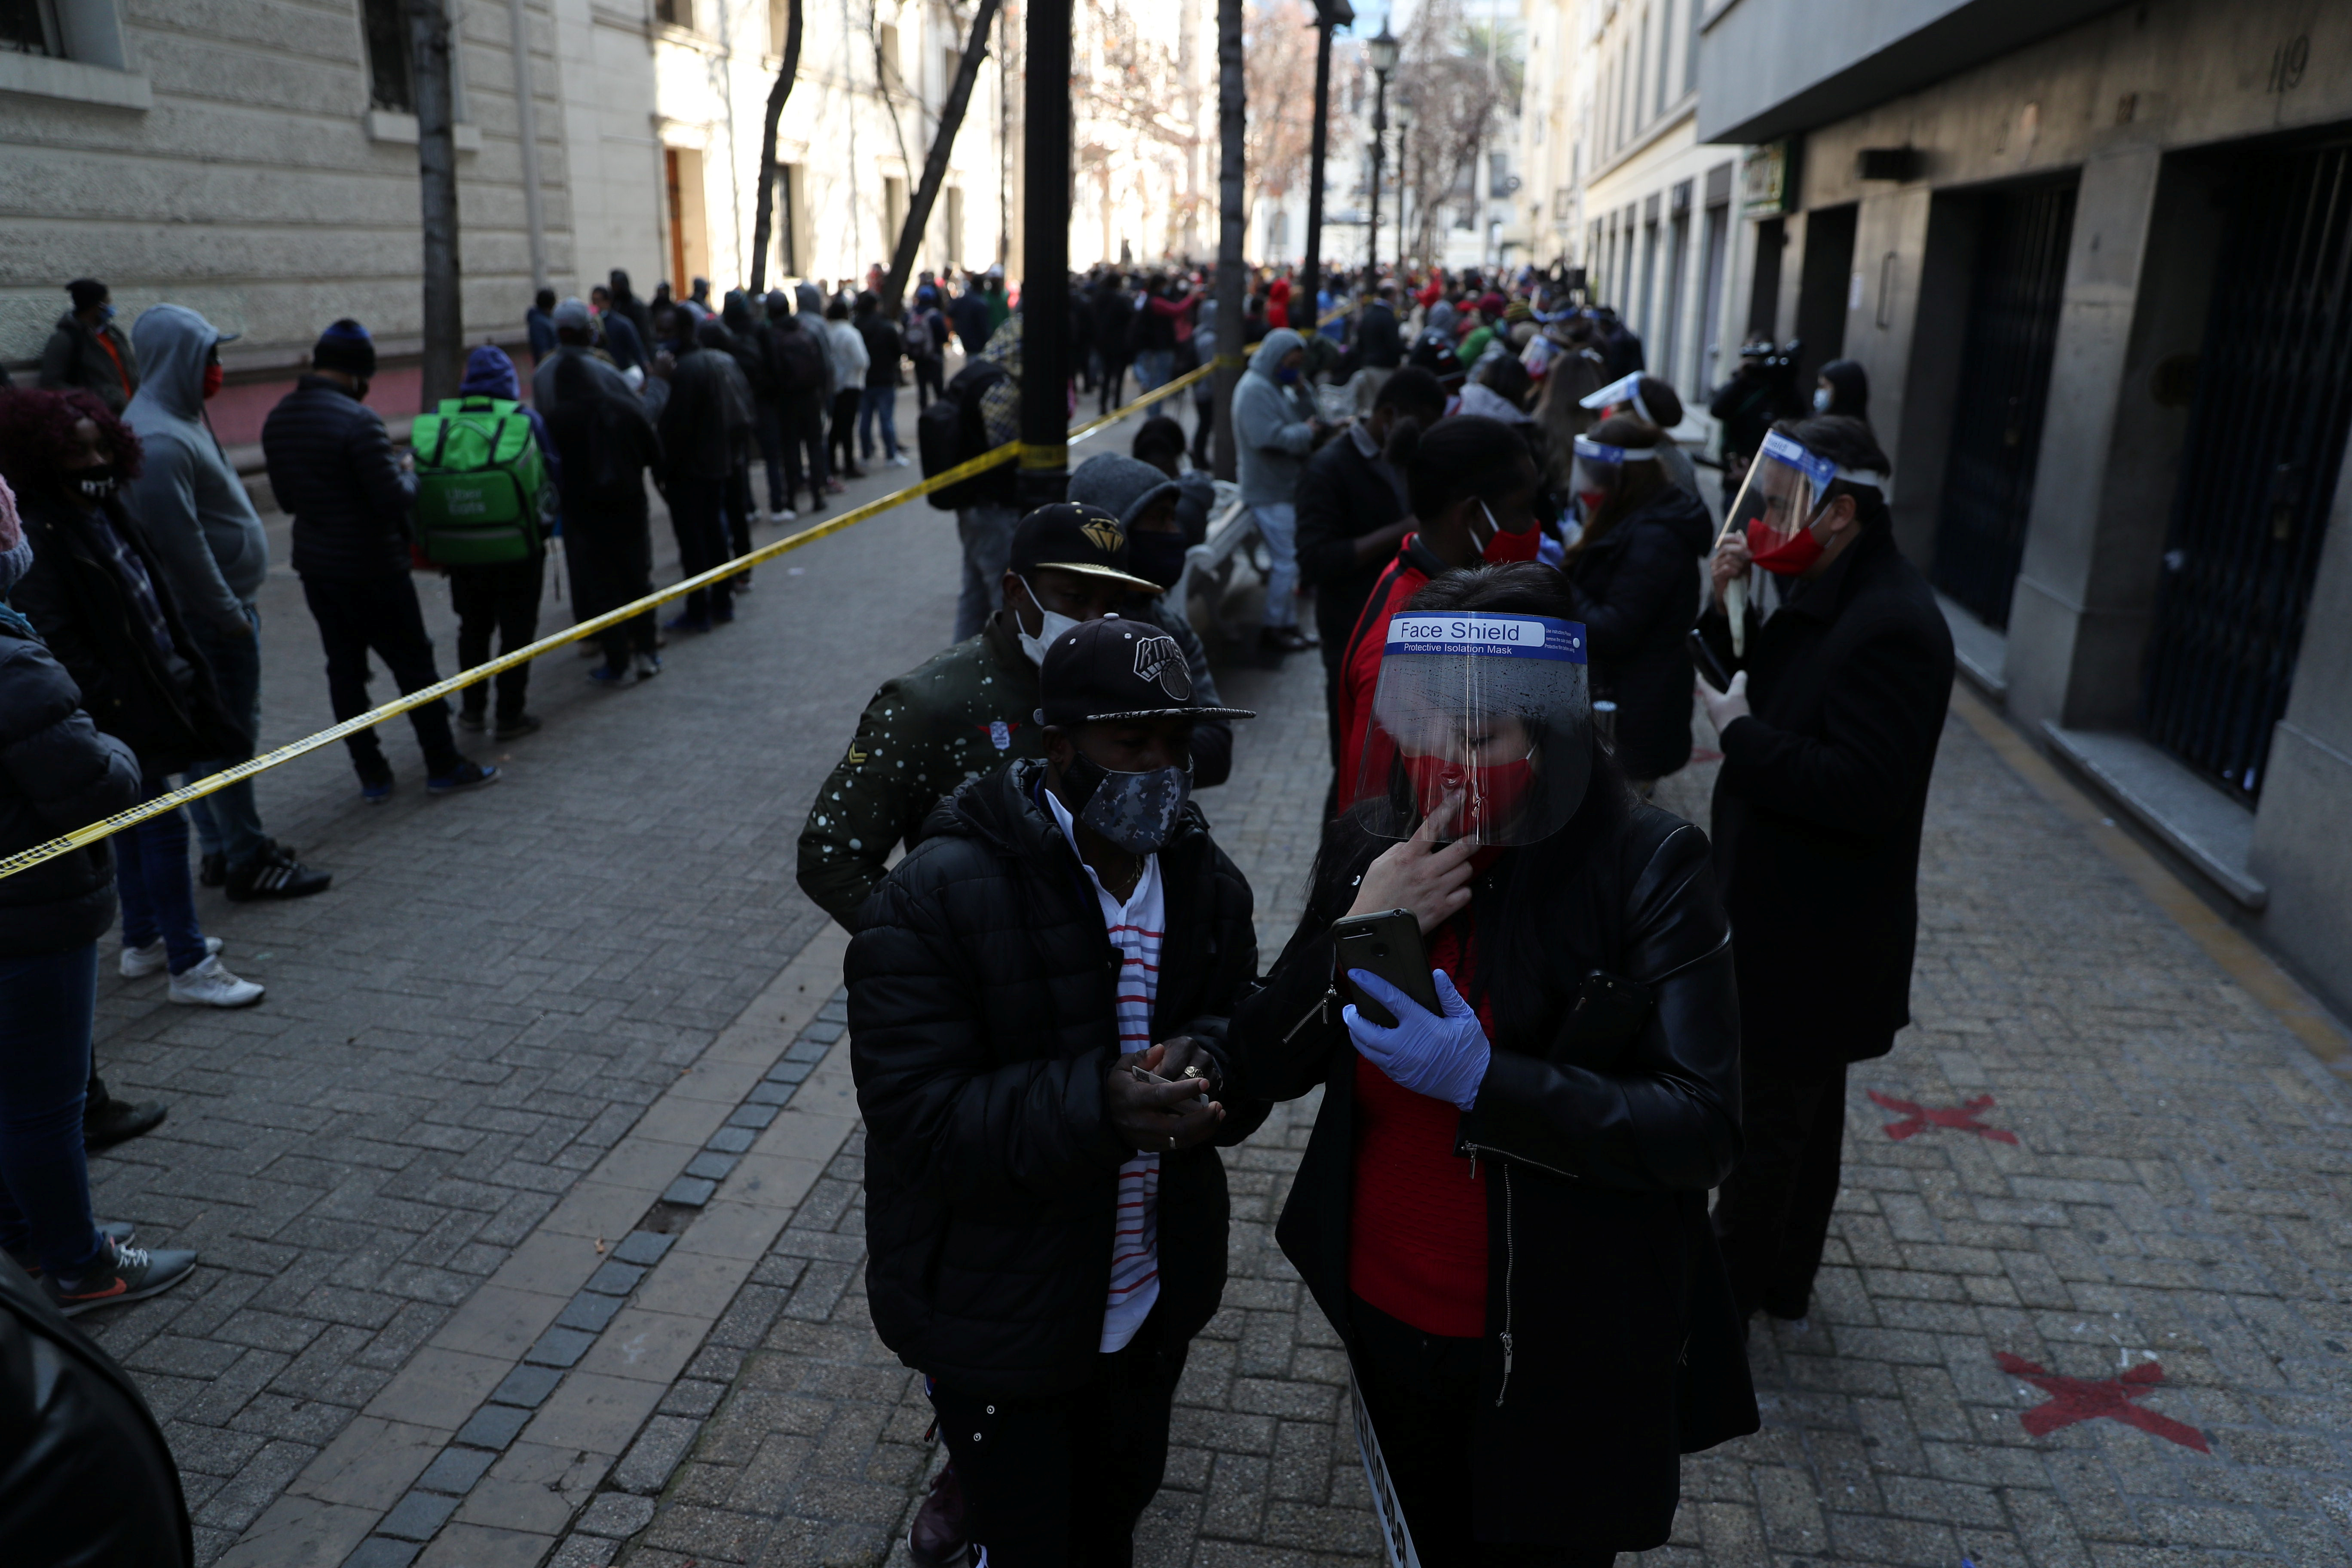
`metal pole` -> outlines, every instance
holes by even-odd
[[[1237,475],[1237,449],[1232,422],[1233,396],[1243,369],[1243,315],[1245,289],[1244,249],[1245,208],[1244,205],[1245,91],[1243,0],[1218,0],[1221,145],[1219,252],[1215,290],[1217,367],[1213,409],[1213,471],[1216,478],[1232,481]]]
[[[1023,364],[1021,416],[1020,502],[1024,511],[1066,499],[1068,417],[1068,229],[1071,154],[1072,0],[1032,0],[1026,25],[1024,168]]]
[[[1385,92],[1388,72],[1376,72],[1376,98],[1372,125],[1373,129],[1370,208],[1367,244],[1367,281],[1376,295],[1379,282],[1377,255],[1381,186],[1384,166],[1384,134],[1387,128],[1385,110]]]
[[[1318,5],[1316,28],[1318,34],[1307,214],[1304,253],[1292,327],[1309,336],[1315,331],[1318,312],[1320,244],[1324,205],[1325,164],[1328,149],[1328,109],[1333,25],[1331,6]]]
[[[549,285],[543,205],[525,0],[509,0],[515,79],[529,250],[534,291]]]

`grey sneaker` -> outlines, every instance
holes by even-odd
[[[101,1307],[141,1300],[171,1289],[192,1274],[199,1255],[191,1250],[142,1248],[109,1240],[109,1255],[99,1268],[73,1281],[44,1279],[43,1286],[54,1304],[68,1318]]]

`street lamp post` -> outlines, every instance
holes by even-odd
[[[1316,329],[1318,314],[1320,239],[1324,205],[1324,174],[1328,148],[1328,111],[1331,46],[1334,28],[1352,24],[1354,17],[1349,0],[1317,0],[1315,26],[1318,37],[1307,229],[1299,288],[1304,303],[1306,332],[1311,335]]]
[[[1030,0],[1025,34],[1026,70],[1024,175],[1023,355],[1018,489],[1023,511],[1066,499],[1068,418],[1068,235],[1071,132],[1072,0]]]
[[[1378,285],[1377,252],[1381,184],[1384,167],[1384,136],[1387,127],[1385,95],[1387,82],[1398,61],[1399,47],[1385,20],[1380,34],[1367,43],[1367,51],[1376,79],[1376,94],[1372,125],[1373,134],[1370,223],[1368,226],[1367,271],[1375,289]]]
[[[1407,248],[1408,194],[1410,187],[1410,169],[1407,154],[1407,143],[1415,118],[1410,101],[1402,101],[1395,121],[1398,136],[1399,192],[1397,201],[1397,220],[1398,229],[1397,259],[1401,270],[1407,265]]]

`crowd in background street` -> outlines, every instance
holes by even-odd
[[[1323,1089],[1313,1142],[1277,1234],[1348,1348],[1401,1513],[1432,1568],[1531,1546],[1580,1564],[1663,1542],[1678,1500],[1678,1458],[1757,1426],[1741,1343],[1749,1314],[1804,1315],[1836,1191],[1845,1068],[1887,1050],[1906,1019],[1918,838],[1953,655],[1932,597],[1893,545],[1864,379],[1841,362],[1800,406],[1782,348],[1759,342],[1713,398],[1722,495],[1704,496],[1676,390],[1645,373],[1640,338],[1553,276],[1407,273],[1255,274],[1238,321],[1221,321],[1206,274],[1178,264],[1072,279],[1068,402],[1110,409],[1237,351],[1232,502],[1264,565],[1256,656],[1321,653],[1331,767],[1307,917],[1269,965],[1250,924],[1251,892],[1191,798],[1231,772],[1234,722],[1181,592],[1218,507],[1213,377],[1131,426],[1129,447],[1077,464],[1065,502],[1024,510],[1007,464],[933,493],[956,517],[962,584],[949,646],[876,691],[801,832],[800,886],[848,931],[852,1048],[866,1124],[875,1325],[930,1383],[951,1458],[913,1527],[918,1563],[1115,1561],[1160,1481],[1185,1346],[1218,1307],[1225,1211],[1220,1159],[1280,1100]],[[583,300],[541,291],[525,315],[530,381],[492,343],[399,449],[367,398],[379,354],[363,323],[329,323],[260,440],[340,720],[367,711],[371,658],[407,694],[440,679],[415,575],[447,577],[464,668],[533,641],[557,550],[583,620],[652,593],[651,498],[666,503],[684,577],[725,571],[765,524],[818,512],[871,466],[942,471],[1018,438],[1026,322],[999,270],[919,279],[900,304],[878,266],[858,285],[637,295],[621,270]],[[259,734],[261,517],[202,415],[229,338],[195,310],[159,304],[122,331],[102,283],[81,279],[33,388],[0,391],[0,854],[27,847],[252,755]],[[154,1126],[163,1110],[109,1098],[91,1060],[96,966],[119,912],[121,973],[163,973],[172,1001],[228,1008],[259,1002],[197,919],[198,881],[241,900],[314,895],[331,880],[265,832],[247,782],[0,883],[0,1245],[66,1315],[168,1289],[197,1263],[91,1213],[85,1152]],[[539,728],[523,665],[409,713],[433,795],[495,784],[456,731],[518,741]],[[599,634],[592,681],[616,689],[656,678],[666,641],[732,623],[748,567]],[[1695,700],[1721,737],[1712,843],[1651,799],[1693,756]],[[396,773],[372,730],[346,742],[364,803],[389,798]],[[1368,919],[1414,962],[1377,974],[1336,943]],[[1803,953],[1826,943],[1849,972],[1833,1006],[1806,989]],[[911,373],[918,427],[901,443],[897,399]],[[1495,626],[1535,628],[1526,647],[1482,643]]]

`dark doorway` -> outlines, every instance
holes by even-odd
[[[1795,332],[1802,346],[1797,359],[1799,395],[1809,399],[1820,366],[1843,355],[1858,215],[1857,205],[1848,204],[1807,213]]]
[[[1977,265],[1971,290],[1937,531],[1933,576],[1937,584],[1989,626],[2005,629],[2027,530],[2063,286],[2076,186],[2071,182],[1998,194],[1983,198]]]
[[[2229,210],[2214,214],[2226,237],[2196,377],[2147,669],[2143,722],[2147,736],[2251,803],[2259,795],[2272,731],[2284,711],[2352,414],[2352,148],[2337,147],[2250,157],[2226,186]]]
[[[1758,223],[1757,245],[1746,331],[1748,341],[1777,340],[1779,299],[1783,251],[1788,241],[1784,218],[1771,218]]]

